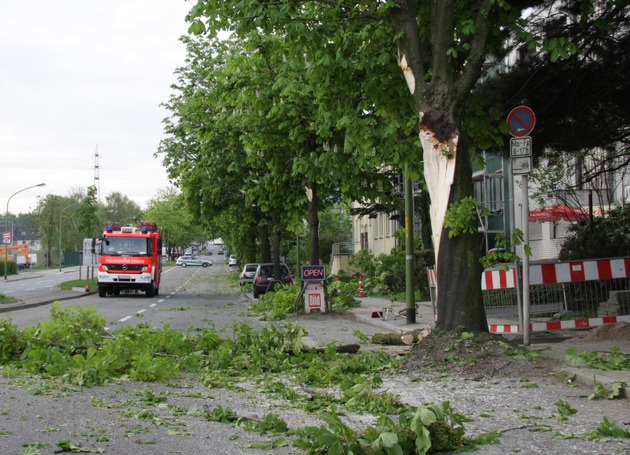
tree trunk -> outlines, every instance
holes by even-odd
[[[445,330],[453,330],[457,328],[462,328],[466,330],[486,332],[488,328],[480,283],[483,269],[480,260],[480,234],[461,234],[449,239],[447,230],[443,228],[437,260],[437,284],[438,288],[437,307],[437,318],[436,327]],[[461,140],[459,145],[455,176],[450,195],[450,202],[456,201],[473,194],[472,177],[472,171],[465,141]]]
[[[309,218],[310,240],[309,256],[310,260],[309,264],[318,265],[320,260],[319,251],[319,221],[318,212],[319,208],[317,188],[317,184],[313,182],[309,187],[310,191],[309,192],[310,196],[309,201]]]
[[[261,263],[267,263],[272,262],[271,244],[269,237],[269,229],[267,224],[268,223],[264,222],[259,224],[260,226],[261,255]]]
[[[463,67],[457,67],[449,53],[456,35],[455,0],[430,1],[430,10],[423,10],[422,14],[430,14],[430,40],[421,40],[417,4],[412,0],[394,0],[395,7],[390,9],[393,27],[400,37],[397,43],[399,64],[418,111],[420,126],[420,140],[423,149],[424,175],[431,202],[432,241],[437,265],[437,277],[438,327],[449,330],[459,327],[469,330],[487,330],[481,291],[480,243],[477,235],[471,234],[449,238],[444,226],[444,220],[449,204],[473,193],[470,160],[466,146],[462,145],[461,123],[462,107],[479,77],[486,50],[487,39],[491,30],[490,21],[494,2],[471,3],[480,9],[474,21],[475,35]]]
[[[277,280],[281,275],[280,262],[281,250],[281,234],[278,229],[274,229],[273,236],[273,254],[274,272],[274,276]],[[276,221],[273,225],[279,226],[278,220],[273,220]]]

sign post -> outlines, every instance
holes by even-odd
[[[529,212],[528,177],[533,168],[532,149],[532,141],[529,135],[534,129],[536,122],[536,118],[532,109],[526,106],[518,106],[508,114],[507,123],[510,133],[513,137],[510,141],[510,151],[512,175],[521,175],[522,197],[521,212],[521,223],[525,245],[529,244]],[[522,298],[522,317],[519,316],[524,345],[528,346],[530,342],[530,306],[529,283],[529,256],[524,253],[522,276],[523,289]]]
[[[11,232],[2,232],[2,244],[5,245],[4,269],[4,279],[7,280],[8,268],[8,252],[9,246],[11,243]]]

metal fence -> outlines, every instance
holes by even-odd
[[[624,320],[630,322],[630,258],[615,258],[581,261],[542,263],[531,263],[529,268],[530,286],[530,331],[538,331],[591,327]],[[497,268],[484,270],[481,282],[484,303],[490,331],[500,333],[520,333],[520,321],[522,317],[522,304],[518,296],[522,294],[522,271],[512,265],[507,271]],[[436,309],[435,292],[436,279],[434,270],[428,271],[432,302]]]

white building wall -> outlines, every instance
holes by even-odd
[[[370,218],[366,216],[359,217],[354,215],[353,220],[353,248],[355,255],[362,249],[367,248],[377,257],[382,254],[389,254],[396,245],[397,241],[395,235],[397,229],[398,221],[390,219],[390,214],[380,213],[374,218]]]
[[[528,212],[539,207],[531,201],[525,204],[523,200],[522,181],[521,175],[513,178],[513,189],[515,209],[515,227],[524,233],[525,231],[523,223],[524,219],[528,221],[529,239],[529,245],[531,249],[530,261],[554,260],[557,259],[563,243],[566,238],[569,229],[572,223],[569,221],[547,222],[529,222]],[[522,245],[516,248],[516,252],[522,259],[525,255],[524,248]],[[532,193],[532,186],[530,181],[529,192]]]
[[[389,219],[389,214],[380,213],[376,218],[369,220],[372,222],[373,230],[373,235],[370,239],[371,244],[369,247],[377,258],[380,254],[389,254],[396,245],[396,240],[394,236],[395,229],[392,229],[392,225],[395,221]]]

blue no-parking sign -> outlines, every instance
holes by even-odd
[[[529,135],[534,129],[536,122],[536,118],[532,109],[526,106],[518,106],[510,112],[507,118],[507,122],[510,134],[516,137],[523,137]]]

